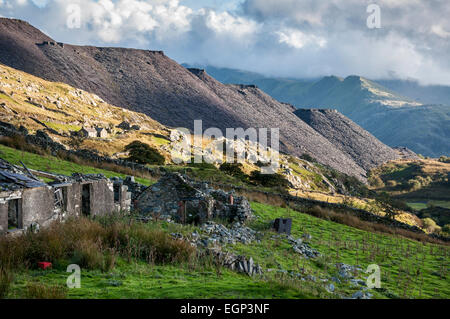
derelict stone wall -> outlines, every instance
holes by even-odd
[[[8,229],[8,202],[3,202],[5,203],[0,203],[0,234],[1,234],[5,233]]]
[[[115,211],[113,183],[102,180],[94,181],[90,182],[91,186],[91,215],[99,215],[101,216],[113,213]]]
[[[28,228],[31,224],[35,222],[42,225],[51,218],[54,214],[54,201],[55,203],[54,194],[54,190],[50,187],[41,187],[37,188],[31,188],[23,190],[22,199],[22,213],[23,227],[24,229]]]

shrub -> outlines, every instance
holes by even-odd
[[[87,240],[82,240],[76,244],[75,250],[73,254],[72,263],[76,264],[83,268],[92,269],[104,269],[104,257],[100,247],[97,243]]]
[[[190,167],[199,168],[197,169],[203,170],[208,169],[217,170],[216,166],[213,164],[208,163],[204,162],[200,163],[194,163],[193,160],[187,165]]]
[[[196,250],[187,241],[175,240],[167,233],[158,229],[150,229],[143,224],[135,224],[131,227],[123,224],[115,229],[109,239],[118,242],[121,254],[129,259],[134,258],[157,263],[168,263],[188,261],[195,255]]]
[[[384,182],[383,181],[379,176],[375,175],[376,176],[370,176],[368,179],[369,185],[376,188],[384,188],[385,186]]]
[[[440,162],[445,163],[450,163],[450,157],[445,156],[441,156],[439,159]]]
[[[289,186],[289,182],[282,175],[278,174],[262,174],[261,172],[257,171],[253,171],[250,176],[250,179],[255,182],[263,186],[268,187],[279,187],[284,188]]]
[[[142,164],[149,164],[162,165],[165,163],[165,159],[158,151],[147,144],[143,143],[139,141],[135,141],[125,146],[125,151],[129,151],[129,156],[128,160]]]
[[[229,175],[240,178],[240,179],[244,179],[246,176],[242,169],[243,169],[243,165],[240,163],[224,163],[220,165],[219,169]]]
[[[389,187],[393,188],[397,186],[398,182],[397,184],[397,181],[393,180],[388,180],[387,183],[388,187]]]
[[[447,224],[442,227],[442,231],[448,234],[450,234],[450,224]]]
[[[440,229],[440,228],[433,219],[429,218],[425,218],[421,221],[423,222],[423,227],[426,231],[430,232],[434,232]]]

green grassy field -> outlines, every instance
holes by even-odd
[[[0,145],[0,157],[9,162],[16,165],[21,165],[20,160],[30,169],[45,171],[69,176],[74,173],[93,174],[102,174],[109,178],[116,176],[125,179],[126,175],[111,171],[78,164],[60,159],[52,156],[44,156],[30,153],[18,150],[2,145]],[[142,178],[136,177],[136,181],[145,185],[150,185],[152,181]]]
[[[427,201],[423,200],[425,201],[411,202],[407,202],[408,206],[409,206],[414,209],[419,211],[428,207],[428,205],[431,205],[444,208],[450,209],[450,202],[448,201],[443,201],[433,200]]]
[[[276,241],[265,240],[262,245],[239,245],[238,252],[252,254],[257,262],[261,263],[265,269],[279,265],[289,271],[297,271],[303,269],[312,274],[325,277],[336,272],[335,264],[340,262],[352,265],[359,265],[365,270],[369,264],[378,264],[381,268],[382,291],[374,293],[377,297],[382,298],[392,295],[408,298],[419,298],[450,297],[450,280],[448,276],[448,269],[450,262],[450,250],[448,246],[442,246],[431,244],[426,244],[403,238],[371,233],[317,218],[286,209],[273,207],[253,202],[252,207],[260,218],[252,224],[254,228],[267,229],[267,221],[279,217],[289,217],[293,219],[293,226],[292,235],[297,238],[306,233],[312,235],[310,245],[325,256],[317,261],[301,260],[294,254],[291,247],[286,240]],[[348,293],[355,291],[352,287],[343,285],[341,290]]]
[[[172,299],[207,299],[214,298],[241,299],[262,298],[266,299],[275,298],[312,298],[300,291],[281,285],[276,282],[271,282],[255,279],[226,270],[219,275],[212,269],[206,269],[192,270],[187,267],[167,265],[163,266],[150,266],[145,263],[128,264],[125,260],[120,260],[114,271],[107,273],[99,271],[81,271],[81,289],[69,289],[67,298],[82,299],[159,299],[167,298]],[[27,284],[36,282],[43,283],[47,286],[64,286],[69,274],[63,268],[46,271],[36,270],[20,273],[17,277],[9,298],[24,298],[24,294]]]
[[[330,281],[337,274],[336,263],[342,262],[354,266],[359,265],[364,271],[369,264],[378,264],[381,268],[381,289],[370,290],[376,298],[450,298],[450,282],[448,278],[449,256],[449,247],[422,243],[400,237],[369,233],[364,231],[287,209],[274,207],[257,203],[251,203],[257,218],[248,225],[262,232],[263,236],[260,243],[228,245],[223,249],[252,258],[265,269],[265,277],[250,277],[221,268],[218,272],[216,267],[185,264],[150,264],[137,260],[130,263],[120,257],[114,269],[108,273],[97,270],[82,270],[82,288],[69,290],[67,298],[346,298],[362,288],[345,281],[338,283]],[[64,286],[68,275],[65,270],[70,261],[56,263],[54,269],[49,271],[33,270],[25,270],[18,273],[10,294],[8,298],[23,298],[26,285],[32,282],[39,282],[49,286],[55,285]],[[311,234],[310,246],[320,252],[323,256],[316,259],[306,259],[295,253],[285,237],[273,238],[278,236],[269,229],[269,222],[278,217],[289,217],[293,219],[292,237],[299,238],[304,234]],[[169,233],[181,231],[185,236],[200,228],[192,226],[185,226],[156,222],[145,226],[161,229]],[[290,273],[301,273],[303,277],[313,276],[314,280],[301,280],[290,275]],[[324,287],[331,282],[336,286],[334,294],[327,292]],[[362,272],[354,278],[365,280],[366,274]]]

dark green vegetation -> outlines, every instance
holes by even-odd
[[[405,146],[420,154],[437,157],[444,155],[450,156],[450,132],[447,125],[450,120],[450,108],[448,104],[450,93],[449,87],[425,87],[392,81],[372,81],[356,76],[350,76],[344,79],[334,76],[330,76],[319,79],[291,79],[266,77],[260,74],[238,70],[205,66],[206,70],[211,76],[224,83],[232,83],[255,84],[264,91],[276,99],[293,105],[298,108],[329,108],[336,109],[351,119],[385,143],[391,146]],[[413,106],[418,104],[425,104],[420,106]]]
[[[253,171],[250,176],[250,180],[260,185],[267,187],[281,187],[281,188],[285,187],[285,188],[289,186],[289,183],[282,175],[278,174],[264,174],[258,171]]]
[[[399,161],[391,162],[371,171],[369,175],[369,182],[372,188],[379,193],[386,193],[399,202],[406,203],[410,208],[409,210],[415,211],[418,217],[423,219],[430,218],[440,227],[425,227],[436,232],[440,232],[442,227],[450,223],[449,213],[450,209],[450,184],[449,180],[450,172],[450,164],[443,160],[436,161],[430,160],[418,160],[416,161]]]
[[[125,146],[125,151],[129,152],[128,160],[134,162],[142,164],[148,164],[163,165],[165,162],[165,158],[158,151],[147,144],[143,143],[139,141],[135,141]]]
[[[378,191],[384,191],[388,192],[394,197],[405,200],[409,202],[432,201],[450,201],[450,195],[449,191],[450,183],[449,179],[450,169],[450,164],[431,160],[418,160],[416,161],[394,161],[372,170],[369,175],[369,182],[372,188]]]
[[[349,296],[360,289],[347,282],[336,283],[329,280],[337,274],[336,263],[341,262],[351,265],[358,265],[364,270],[369,264],[376,263],[381,267],[382,288],[371,291],[376,298],[448,298],[450,294],[448,282],[449,247],[422,243],[398,237],[371,233],[287,209],[256,203],[251,203],[257,218],[249,226],[262,232],[262,241],[246,245],[241,244],[227,245],[224,249],[253,258],[266,270],[264,277],[250,277],[233,272],[219,266],[209,257],[202,254],[184,241],[172,239],[170,234],[176,232],[188,237],[195,230],[202,232],[194,226],[155,222],[144,224],[132,221],[132,217],[118,215],[94,220],[83,218],[70,220],[62,224],[58,223],[35,234],[28,234],[22,237],[10,238],[3,237],[0,241],[0,267],[7,276],[0,274],[0,293],[9,298],[223,298],[336,298]],[[278,217],[293,217],[293,237],[300,238],[304,233],[312,236],[307,242],[323,255],[317,259],[306,259],[295,253],[284,237],[279,237],[270,229],[269,222]],[[81,289],[66,289],[65,285],[68,275],[65,268],[72,263],[82,264]],[[36,262],[43,259],[53,262],[53,270],[37,270]],[[326,291],[325,286],[331,282],[336,286],[335,295]],[[301,274],[308,279],[304,281],[291,276],[290,272]],[[366,275],[362,273],[356,277],[364,280]]]
[[[278,174],[264,174],[259,171],[252,171],[250,175],[246,175],[243,171],[243,165],[239,163],[224,163],[218,168],[222,171],[228,175],[239,179],[248,184],[258,185],[265,187],[270,187],[282,189],[289,187],[289,183],[282,175]]]

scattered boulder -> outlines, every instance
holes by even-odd
[[[292,236],[288,236],[288,240],[289,242],[292,246],[294,251],[299,254],[306,258],[316,258],[321,256],[321,254],[316,250],[310,247],[308,243],[302,241],[304,240],[300,239],[296,239]]]
[[[223,266],[237,272],[247,274],[248,276],[263,275],[263,270],[260,265],[255,263],[252,257],[248,258],[244,256],[236,255],[228,252],[224,252],[219,249],[207,249],[207,254],[214,256],[217,261]]]
[[[337,263],[336,266],[338,270],[338,274],[341,279],[346,280],[354,279],[362,270],[362,269],[356,266],[353,266],[342,263]]]
[[[354,299],[371,299],[373,295],[367,289],[363,289],[359,291],[358,291],[353,294],[351,298]]]

